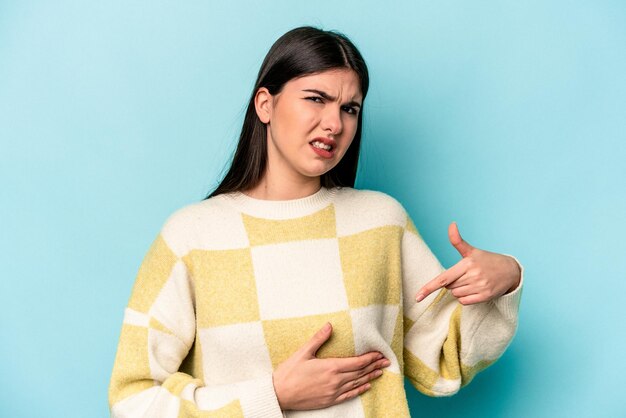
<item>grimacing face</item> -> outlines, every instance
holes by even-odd
[[[268,167],[273,173],[300,181],[320,176],[335,167],[344,155],[354,138],[358,125],[358,113],[361,109],[362,99],[359,76],[352,70],[347,68],[330,70],[293,79],[286,83],[280,93],[273,96],[264,88],[260,88],[255,97],[257,114],[262,122],[266,124],[268,136]]]

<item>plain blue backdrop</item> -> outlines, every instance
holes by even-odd
[[[357,187],[385,191],[404,203],[430,247],[447,267],[460,258],[447,239],[447,223],[456,220],[465,239],[480,248],[517,255],[527,270],[518,334],[504,356],[453,398],[430,399],[406,385],[413,417],[625,417],[626,333],[623,304],[626,286],[626,5],[623,1],[342,1],[220,1],[0,1],[0,256],[2,268],[0,287],[0,416],[5,417],[107,417],[107,390],[125,306],[140,262],[165,219],[177,208],[202,199],[217,183],[232,152],[257,71],[268,48],[286,30],[305,24],[340,30],[351,37],[368,60],[372,86],[365,107],[365,135]]]

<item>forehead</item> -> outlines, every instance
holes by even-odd
[[[293,79],[286,83],[285,87],[293,90],[314,89],[322,91],[336,97],[340,97],[344,100],[361,100],[362,97],[359,78],[356,72],[350,69],[335,69],[307,75]]]

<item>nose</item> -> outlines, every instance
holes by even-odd
[[[339,107],[331,106],[327,106],[322,116],[321,124],[321,128],[326,132],[331,135],[338,135],[342,132],[343,126],[343,122],[341,116],[341,111]]]

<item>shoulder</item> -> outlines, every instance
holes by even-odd
[[[353,233],[361,230],[370,229],[383,226],[397,226],[402,227],[406,226],[407,220],[407,213],[401,203],[393,197],[383,192],[371,190],[360,190],[346,187],[338,189],[334,202],[339,230],[344,229],[344,233]]]
[[[218,196],[184,206],[176,210],[166,219],[161,230],[161,235],[168,245],[178,256],[182,256],[192,249],[206,246],[202,243],[210,238],[217,243],[223,238],[226,232],[238,224],[239,218],[230,205],[226,204],[222,196]]]
[[[228,206],[224,204],[223,199],[220,196],[189,204],[174,211],[165,221],[163,227],[163,231],[190,230],[196,229],[198,225],[206,222],[215,216],[219,216],[228,210]]]
[[[400,202],[393,197],[383,192],[372,190],[343,187],[338,189],[337,194],[337,200],[342,202],[344,204],[363,206],[366,210],[379,209],[380,208],[393,211],[404,212],[404,209]]]

